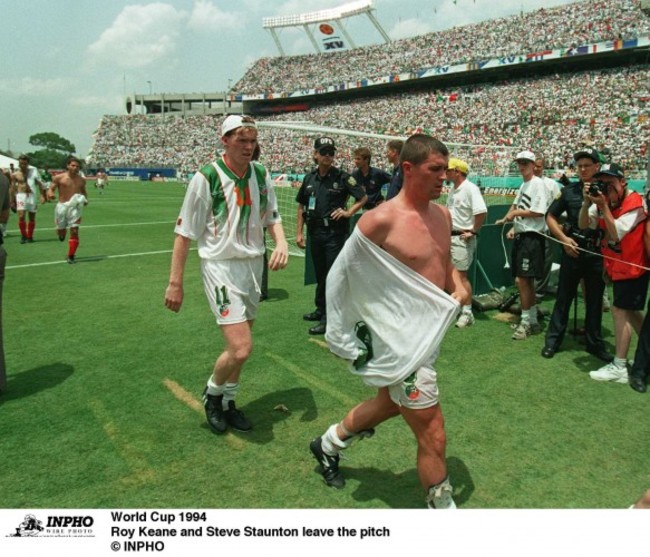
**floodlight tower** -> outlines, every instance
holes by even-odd
[[[318,24],[325,25],[331,22],[336,22],[351,48],[356,48],[354,41],[347,31],[343,23],[345,19],[360,15],[365,15],[381,35],[385,43],[391,42],[389,37],[373,14],[373,0],[359,0],[333,8],[307,13],[283,16],[263,18],[263,28],[269,30],[281,56],[286,56],[276,30],[285,27],[302,27],[308,36],[317,55],[321,51],[310,26]]]

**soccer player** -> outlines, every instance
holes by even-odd
[[[430,201],[440,197],[448,166],[448,148],[431,136],[416,134],[407,140],[401,153],[401,165],[404,176],[403,188],[397,196],[363,215],[330,271],[327,286],[328,326],[326,338],[333,352],[351,363],[350,371],[361,376],[365,384],[378,389],[376,397],[365,401],[350,410],[341,422],[331,425],[325,433],[311,442],[310,450],[321,466],[323,478],[328,486],[342,488],[346,484],[339,467],[339,453],[357,438],[371,435],[378,424],[400,414],[414,433],[417,443],[417,468],[421,484],[427,492],[427,504],[433,508],[455,508],[445,458],[446,442],[443,417],[438,398],[436,373],[432,366],[445,333],[456,317],[461,303],[470,297],[450,259],[451,217],[447,209]]]
[[[252,424],[235,405],[235,398],[239,390],[242,368],[252,352],[252,329],[260,298],[265,246],[263,229],[267,228],[275,243],[268,265],[271,270],[283,269],[288,263],[288,248],[278,210],[272,181],[264,166],[251,160],[257,143],[257,128],[253,118],[231,114],[224,120],[221,130],[221,140],[225,148],[223,156],[196,173],[189,184],[176,226],[169,283],[165,295],[165,306],[178,313],[183,301],[183,275],[191,241],[197,241],[205,293],[225,341],[225,349],[218,357],[203,393],[203,401],[208,424],[215,433],[224,433],[228,427],[245,432],[252,430]]]
[[[47,192],[49,200],[55,198],[54,192],[58,189],[58,203],[55,209],[55,223],[58,238],[62,243],[65,239],[67,227],[71,229],[68,247],[67,263],[72,264],[76,263],[75,256],[79,243],[79,229],[83,207],[88,204],[85,178],[80,175],[80,160],[73,156],[69,156],[66,165],[66,172],[55,176],[50,187]]]
[[[108,176],[104,170],[100,169],[97,173],[96,178],[96,186],[98,190],[100,195],[102,195],[105,187],[108,182]]]
[[[45,201],[45,187],[38,174],[36,168],[29,166],[29,157],[26,155],[21,155],[18,160],[19,162],[19,169],[11,174],[11,185],[19,221],[19,229],[21,233],[21,244],[34,242],[33,235],[36,223],[36,213],[38,208],[39,200],[44,203]],[[26,220],[26,212],[28,216]]]

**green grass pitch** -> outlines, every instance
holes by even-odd
[[[343,416],[349,407],[373,394],[330,353],[321,339],[310,338],[302,314],[313,309],[313,287],[302,286],[304,258],[293,256],[287,269],[270,275],[270,299],[261,305],[254,331],[255,349],[243,372],[239,404],[256,426],[250,434],[213,435],[206,426],[199,396],[223,344],[201,288],[196,252],[192,250],[186,269],[184,306],[178,315],[164,309],[163,297],[168,278],[174,223],[185,190],[177,183],[111,182],[102,196],[89,184],[90,205],[84,211],[77,265],[65,264],[67,244],[57,241],[52,223],[54,203],[40,207],[34,244],[20,245],[15,216],[11,216],[5,247],[9,255],[4,287],[4,337],[9,387],[0,397],[0,457],[3,463],[2,507],[9,508],[425,508],[415,468],[415,440],[399,417],[379,427],[374,438],[353,445],[341,465],[349,484],[340,492],[325,487],[307,447],[310,440]],[[473,328],[449,331],[437,365],[448,439],[447,458],[460,508],[624,508],[650,486],[650,397],[636,394],[626,385],[597,383],[587,373],[601,364],[583,351],[579,340],[569,336],[553,361],[540,358],[542,336],[515,343],[508,325],[491,313],[479,314]],[[614,341],[611,317],[604,315],[607,342]],[[289,210],[295,212],[290,189]]]

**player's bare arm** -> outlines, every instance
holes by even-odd
[[[268,262],[269,269],[273,270],[273,271],[285,268],[288,262],[288,244],[286,240],[283,228],[281,223],[276,223],[266,227],[275,243],[275,247]]]
[[[173,250],[171,266],[169,283],[165,293],[165,306],[172,311],[177,312],[180,310],[183,300],[184,293],[183,288],[183,279],[185,266],[191,242],[189,238],[177,234],[175,240]]]

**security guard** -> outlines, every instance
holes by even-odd
[[[580,210],[582,206],[584,185],[592,182],[594,174],[600,169],[601,157],[596,149],[586,148],[577,152],[574,156],[580,181],[568,184],[550,206],[546,216],[547,225],[550,231],[564,246],[560,265],[558,290],[555,303],[546,334],[545,345],[540,354],[546,358],[552,358],[561,345],[568,323],[571,304],[575,298],[580,280],[584,280],[586,351],[606,362],[612,362],[613,356],[606,351],[601,331],[603,294],[605,287],[603,276],[603,262],[600,254],[598,232],[590,229],[583,230],[578,227]],[[558,220],[565,211],[567,215],[565,224],[561,225]],[[576,248],[589,251],[581,251]]]
[[[326,309],[325,288],[327,275],[336,258],[343,247],[349,233],[349,220],[366,202],[368,198],[352,176],[333,165],[336,148],[333,139],[326,137],[321,137],[315,140],[313,157],[318,167],[305,176],[296,198],[298,204],[296,242],[299,247],[306,248],[303,230],[306,221],[317,284],[315,298],[316,310],[303,316],[306,321],[319,321],[318,325],[309,328],[309,334],[324,334],[326,330]],[[347,210],[346,206],[349,196],[353,196],[356,202]]]

